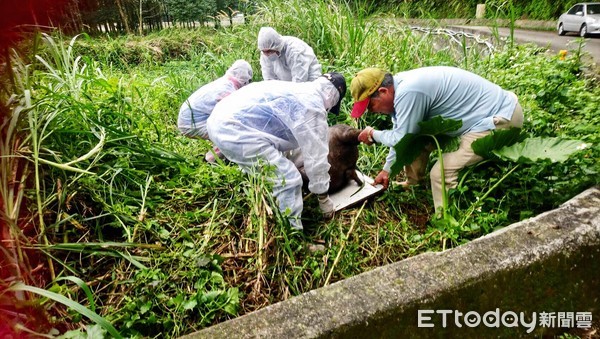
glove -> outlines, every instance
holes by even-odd
[[[327,193],[323,193],[325,194],[319,194],[318,197],[319,206],[323,214],[324,218],[329,219],[333,218],[334,212],[334,208],[333,201],[332,201]]]

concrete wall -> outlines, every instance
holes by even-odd
[[[427,338],[527,337],[568,332],[567,328],[549,328],[540,326],[540,312],[565,312],[569,316],[586,315],[578,312],[590,312],[596,324],[600,317],[600,187],[594,187],[580,194],[557,209],[515,224],[456,248],[437,253],[427,253],[370,271],[323,288],[315,290],[232,320],[211,327],[185,337],[189,338]],[[459,317],[459,325],[455,323],[456,312],[447,315],[445,328],[442,323],[443,310],[458,310],[464,314],[471,311],[486,317],[486,323],[499,323],[497,327],[487,328],[481,319],[479,327],[471,328],[466,325],[464,318]],[[428,328],[419,327],[419,311],[431,310],[438,313],[422,314],[421,323],[435,326]],[[525,314],[524,322],[512,319],[509,311]],[[573,326],[584,324],[573,320]],[[477,320],[472,312],[470,320]]]

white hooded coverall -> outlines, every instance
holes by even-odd
[[[251,84],[233,93],[218,103],[208,121],[207,127],[210,138],[227,158],[241,166],[246,173],[261,160],[275,167],[275,178],[271,179],[273,183],[273,195],[277,199],[281,212],[290,211],[289,218],[292,228],[303,229],[300,218],[303,208],[302,189],[302,178],[294,163],[284,156],[284,152],[300,148],[304,157],[304,167],[309,180],[309,190],[316,194],[326,193],[329,187],[328,136],[327,111],[337,104],[340,94],[332,83],[323,76],[314,81],[305,83],[296,83],[281,81],[265,81]]]
[[[225,75],[199,88],[183,103],[179,111],[178,120],[178,128],[183,135],[193,138],[197,138],[208,139],[208,134],[206,128],[206,121],[211,114],[216,104],[231,93],[246,85],[251,81],[253,74],[251,64],[241,59],[234,62],[230,68],[226,71]]]
[[[306,82],[313,81],[321,75],[322,69],[321,65],[318,61],[312,48],[302,40],[292,36],[282,36],[270,27],[262,27],[259,32],[258,37],[258,46],[259,50],[274,50],[279,52],[279,56],[273,55],[271,57],[276,60],[270,60],[268,56],[261,52],[260,61],[262,75],[264,80],[279,80],[297,82]]]

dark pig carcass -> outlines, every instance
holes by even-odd
[[[330,180],[329,193],[333,193],[343,189],[352,178],[360,187],[363,184],[356,172],[356,164],[359,156],[358,147],[358,135],[362,131],[344,124],[338,124],[333,126],[329,127],[329,148],[328,161],[331,166],[329,170]],[[308,178],[306,175],[301,161],[296,160],[295,162],[302,176],[304,189],[308,189]]]
[[[363,184],[356,172],[356,165],[359,156],[358,147],[359,143],[358,136],[361,130],[342,124],[337,124],[329,128],[329,148],[328,161],[331,166],[329,171],[330,177],[330,182],[329,193],[333,193],[340,190],[346,186],[350,179],[354,180],[360,187]]]

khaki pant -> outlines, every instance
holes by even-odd
[[[486,131],[482,132],[468,133],[461,136],[459,149],[453,152],[442,154],[443,160],[446,189],[456,188],[458,181],[458,177],[459,171],[463,168],[480,162],[484,158],[474,153],[471,145],[474,141],[491,133],[491,131]],[[434,148],[429,146],[411,165],[404,167],[408,184],[416,184],[424,178],[429,154]],[[442,202],[442,191],[441,170],[438,160],[431,169],[430,176],[433,200],[436,214],[441,212]],[[494,122],[496,129],[500,129],[512,127],[522,128],[524,118],[522,108],[518,101],[510,121],[499,117],[494,117]]]

